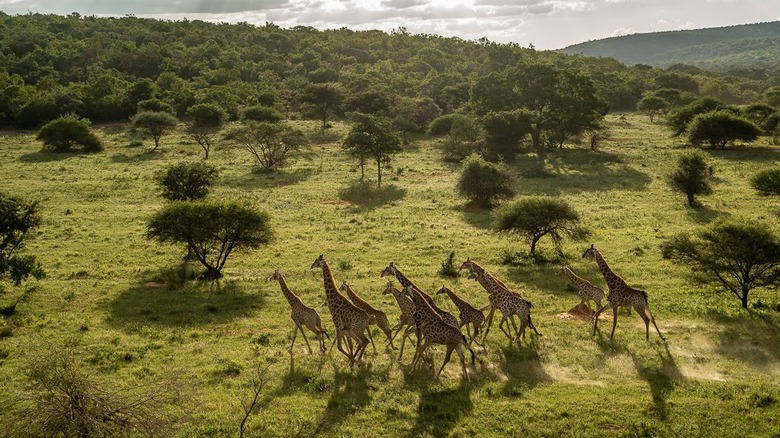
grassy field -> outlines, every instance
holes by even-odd
[[[274,174],[256,172],[245,150],[216,147],[209,160],[222,174],[213,197],[242,199],[270,212],[277,239],[267,247],[231,255],[220,283],[181,282],[182,247],[160,245],[144,238],[146,219],[164,204],[152,179],[155,172],[176,161],[202,159],[199,147],[182,136],[164,137],[159,151],[135,147],[119,126],[99,128],[107,150],[95,155],[43,154],[32,133],[0,132],[0,171],[4,192],[41,201],[44,222],[27,247],[44,265],[49,277],[26,285],[35,287],[13,316],[0,319],[0,399],[10,400],[24,392],[27,369],[34,357],[74,352],[82,369],[108,390],[120,390],[177,375],[183,402],[166,408],[179,419],[165,436],[236,436],[243,415],[241,400],[251,395],[250,381],[259,367],[267,370],[259,402],[246,424],[247,436],[735,436],[780,436],[780,313],[764,308],[744,311],[730,295],[691,283],[686,268],[661,259],[659,244],[674,233],[702,226],[722,216],[743,216],[780,225],[780,201],[756,195],[747,182],[756,171],[778,165],[780,150],[762,144],[706,153],[718,182],[699,210],[688,209],[683,195],[671,193],[663,179],[686,147],[644,116],[608,117],[613,134],[598,151],[571,147],[551,154],[543,165],[532,155],[521,155],[515,165],[519,196],[543,194],[562,197],[573,205],[592,234],[588,242],[564,242],[565,259],[542,263],[502,264],[506,254],[527,250],[527,245],[491,231],[489,212],[468,209],[454,191],[458,166],[444,163],[429,139],[418,140],[394,160],[382,192],[359,185],[359,169],[342,154],[337,143],[340,124],[327,136],[317,135],[311,123],[315,157]],[[387,312],[393,325],[399,313],[393,297],[380,295],[389,280],[378,275],[391,260],[419,286],[433,294],[444,283],[475,305],[484,306],[487,294],[473,281],[438,277],[437,272],[451,250],[458,265],[471,256],[534,303],[533,319],[542,336],[531,335],[519,346],[510,346],[495,325],[466,382],[455,358],[436,382],[427,368],[408,374],[412,348],[399,360],[375,329],[376,353],[369,349],[365,367],[351,371],[341,353],[309,355],[299,334],[292,354],[287,352],[293,330],[288,307],[276,282],[265,281],[276,268],[283,272],[291,289],[321,313],[326,329],[334,331],[325,306],[321,271],[309,269],[318,254],[326,255],[338,283],[346,280],[368,301]],[[605,286],[594,261],[579,258],[592,241],[617,273],[633,286],[645,290],[666,344],[653,334],[645,341],[640,317],[622,310],[614,341],[607,340],[611,321],[605,320],[594,337],[587,322],[557,317],[580,301],[574,289],[554,271],[563,263],[601,287]],[[780,301],[777,292],[757,291],[750,299],[773,305]],[[6,305],[22,292],[7,285],[0,304]],[[452,303],[438,295],[438,305],[458,315]],[[550,242],[544,241],[541,250],[550,259],[556,257]],[[438,347],[428,360],[440,365],[444,352]],[[1,409],[0,416],[15,415],[13,410]]]

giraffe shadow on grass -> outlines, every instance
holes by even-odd
[[[643,379],[648,382],[654,406],[652,410],[661,421],[666,421],[668,417],[667,406],[666,401],[678,383],[682,383],[685,379],[670,352],[667,345],[665,343],[660,346],[656,346],[656,358],[649,351],[635,352],[630,353],[638,374]]]
[[[510,345],[500,347],[499,351],[501,356],[498,365],[501,370],[506,377],[506,383],[504,387],[504,392],[507,396],[516,397],[521,397],[540,383],[553,380],[542,367],[541,358],[538,350],[539,346],[539,339],[532,335],[526,339],[529,343],[523,342],[520,346]]]
[[[347,418],[361,410],[370,403],[371,399],[369,391],[375,388],[369,380],[376,375],[389,372],[389,370],[372,371],[370,365],[366,365],[352,372],[335,370],[331,396],[319,421],[319,425],[315,434],[332,430]]]
[[[473,403],[470,397],[471,384],[462,380],[457,387],[442,388],[439,384],[434,387],[428,386],[421,388],[419,403],[417,409],[417,420],[412,429],[405,436],[411,438],[422,436],[431,436],[436,437],[449,436],[460,419],[468,415],[473,409]]]

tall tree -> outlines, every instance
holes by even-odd
[[[342,145],[344,149],[348,151],[360,161],[361,171],[361,180],[364,176],[364,161],[370,158],[375,161],[377,170],[377,186],[381,188],[382,174],[382,167],[390,162],[392,156],[402,151],[402,144],[400,136],[393,129],[392,123],[388,118],[359,113],[349,113],[353,123]]]
[[[27,201],[21,198],[0,193],[0,279],[9,279],[17,286],[31,276],[37,279],[44,277],[44,272],[40,264],[33,255],[19,254],[35,228],[39,226],[41,222],[38,203],[34,201]]]
[[[217,134],[222,128],[227,120],[227,114],[219,105],[206,103],[207,104],[197,104],[187,109],[186,114],[188,118],[187,127],[188,132],[202,148],[205,153],[205,159],[208,159],[211,147]]]
[[[245,120],[242,124],[227,133],[226,138],[235,141],[251,153],[261,167],[269,170],[284,167],[289,160],[302,154],[307,145],[307,140],[303,132],[285,123],[258,122],[249,120]]]
[[[155,151],[159,146],[161,137],[175,128],[177,124],[177,119],[172,114],[165,112],[145,111],[137,114],[131,119],[132,127],[140,130],[153,138],[155,145]]]
[[[689,207],[695,207],[697,204],[695,197],[699,195],[707,195],[712,193],[712,188],[710,182],[712,178],[711,169],[706,162],[702,153],[697,151],[693,153],[679,156],[677,168],[668,176],[668,183],[673,190],[679,192],[684,193],[687,197]]]
[[[314,107],[322,123],[322,130],[326,129],[328,125],[327,122],[328,118],[341,103],[344,97],[344,91],[341,85],[337,83],[311,83],[305,89],[302,96],[302,100]]]

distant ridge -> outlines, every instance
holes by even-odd
[[[644,64],[660,67],[667,67],[674,64],[684,64],[693,65],[706,70],[719,71],[760,68],[773,71],[780,70],[780,21],[702,29],[635,34],[585,42],[560,49],[561,53],[591,57],[612,57],[627,65]]]

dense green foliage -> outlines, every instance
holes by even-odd
[[[780,195],[780,169],[776,168],[772,168],[761,171],[755,174],[750,180],[751,186],[759,193],[763,195]]]
[[[686,195],[689,207],[693,207],[697,205],[696,196],[711,194],[713,190],[711,185],[712,173],[712,169],[707,163],[704,156],[701,152],[694,152],[689,154],[683,155],[678,158],[677,166],[667,178],[668,183],[673,190],[682,193]]]
[[[560,251],[564,236],[569,236],[575,238],[580,238],[588,235],[579,224],[580,216],[573,207],[564,200],[550,197],[529,197],[503,206],[495,212],[494,218],[497,230],[517,235],[530,243],[530,257],[536,257],[537,244],[542,237],[549,236],[553,240],[556,250]]]
[[[91,129],[89,120],[82,119],[73,114],[69,114],[46,123],[38,132],[36,138],[44,143],[43,149],[58,152],[71,152],[77,150],[85,152],[97,152],[102,150],[101,142]]]
[[[504,165],[487,162],[478,153],[474,153],[463,160],[461,173],[456,188],[459,194],[465,197],[473,204],[482,208],[490,208],[497,200],[511,198],[515,193],[512,180]]]
[[[763,222],[734,219],[718,222],[697,232],[693,235],[685,233],[673,237],[661,246],[665,258],[675,259],[690,265],[697,279],[706,283],[715,283],[734,295],[740,300],[742,308],[748,309],[748,295],[752,290],[762,287],[776,287],[780,278],[780,239],[769,224]]]
[[[41,223],[40,209],[37,202],[32,202],[0,192],[0,280],[8,279],[18,286],[31,276],[37,279],[42,279],[45,273],[34,255],[20,254],[24,249],[26,241],[32,237],[32,233]]]
[[[208,159],[211,148],[217,135],[223,127],[227,120],[227,114],[219,105],[209,103],[197,104],[187,109],[186,113],[187,119],[187,131],[205,152],[205,159]]]
[[[203,162],[188,162],[184,161],[167,167],[156,174],[156,179],[158,184],[162,190],[162,197],[171,201],[190,201],[201,200],[205,198],[216,181],[218,176],[218,171],[216,167]]]
[[[246,108],[242,113],[242,120],[248,120],[262,122],[272,122],[270,123],[278,122],[284,119],[284,116],[277,110],[275,108],[263,105],[256,105]]]
[[[481,123],[476,118],[459,115],[459,117],[453,118],[447,134],[439,143],[443,152],[443,157],[445,161],[456,162],[460,162],[473,153],[478,153],[484,156],[488,155],[490,151],[486,149],[486,136],[485,129]],[[496,151],[491,152],[497,155]]]
[[[646,64],[658,67],[667,67],[677,64],[686,64],[714,71],[750,71],[754,74],[766,74],[765,71],[775,72],[780,69],[780,49],[778,43],[780,39],[780,22],[775,21],[763,23],[750,24],[713,28],[636,34],[585,42],[567,47],[560,51],[564,53],[595,57],[612,57],[628,65],[639,64]]]
[[[726,108],[726,105],[720,100],[709,97],[705,97],[691,102],[686,105],[674,108],[668,115],[666,119],[667,126],[673,131],[673,135],[678,136],[683,134],[687,131],[690,124],[696,116],[702,114],[720,109]]]
[[[707,143],[713,148],[719,147],[723,148],[728,144],[738,140],[746,142],[751,142],[757,139],[762,134],[762,130],[752,122],[726,109],[709,112],[697,115],[691,122],[688,131],[688,138],[690,142],[694,144]]]
[[[234,201],[223,202],[174,202],[165,206],[151,217],[147,224],[147,237],[163,243],[183,243],[194,257],[206,268],[203,278],[214,279],[219,278],[227,260],[233,250],[245,248],[256,248],[271,241],[273,234],[270,227],[270,218],[268,214]]]

